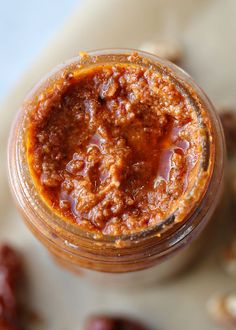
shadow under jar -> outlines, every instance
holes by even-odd
[[[28,226],[34,234],[47,248],[59,263],[69,269],[90,278],[132,283],[146,282],[166,278],[180,271],[190,260],[196,252],[196,243],[192,244],[205,227],[217,206],[223,181],[224,153],[224,139],[219,119],[211,103],[205,94],[185,72],[171,63],[148,53],[132,50],[107,49],[82,54],[65,62],[50,73],[30,92],[18,113],[9,139],[9,166],[10,184],[18,206]]]

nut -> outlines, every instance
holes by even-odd
[[[149,42],[142,44],[139,48],[144,51],[154,54],[162,58],[164,58],[174,63],[179,63],[183,57],[183,53],[182,48],[178,42],[174,41],[167,40],[163,40],[161,41],[153,42]]]
[[[235,330],[236,328],[236,293],[226,293],[228,294],[217,295],[213,297],[208,301],[207,306],[208,311],[214,321],[230,329]]]

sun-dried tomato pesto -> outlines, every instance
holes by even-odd
[[[145,230],[154,226],[168,217],[180,204],[184,194],[192,187],[198,170],[202,151],[202,132],[196,112],[186,95],[168,73],[156,71],[139,65],[117,63],[93,65],[76,73],[68,73],[41,93],[32,108],[29,121],[27,144],[27,153],[30,170],[37,188],[44,200],[52,210],[68,221],[75,223],[86,231],[96,231],[108,235],[128,234]]]

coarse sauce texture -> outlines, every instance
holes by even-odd
[[[110,63],[102,65],[98,64],[83,70],[78,74],[68,73],[39,95],[31,110],[27,135],[27,154],[30,170],[37,188],[44,200],[50,208],[65,220],[74,223],[87,232],[97,232],[107,235],[123,235],[135,233],[154,227],[172,214],[186,194],[193,186],[199,167],[202,151],[202,133],[196,112],[188,98],[173,80],[168,73],[156,71],[139,65]]]

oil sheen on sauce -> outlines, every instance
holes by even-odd
[[[174,211],[185,194],[190,190],[199,167],[201,155],[202,136],[197,116],[191,104],[167,74],[154,71],[137,65],[108,64],[94,66],[81,75],[74,76],[72,71],[69,80],[64,77],[55,85],[41,94],[32,108],[28,129],[27,148],[28,161],[35,184],[42,197],[52,210],[68,221],[76,224],[86,231],[101,232],[106,235],[120,235],[143,231],[160,223]]]

